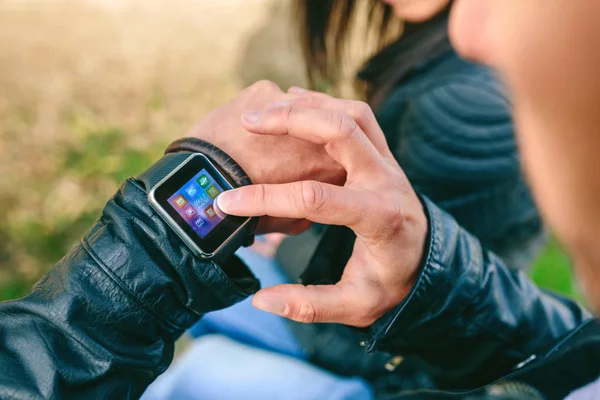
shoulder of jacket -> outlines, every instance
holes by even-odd
[[[509,175],[514,176],[519,170],[518,155],[515,140],[509,99],[503,87],[495,78],[492,73],[484,69],[478,69],[473,74],[459,73],[431,80],[427,85],[406,100],[406,108],[399,122],[399,143],[402,161],[409,163],[428,175],[453,180],[503,179]]]

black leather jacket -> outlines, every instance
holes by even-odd
[[[215,264],[199,260],[165,225],[148,203],[144,188],[139,182],[129,179],[106,205],[100,218],[77,246],[49,271],[26,298],[0,304],[0,399],[7,399],[115,399],[138,398],[149,384],[168,367],[173,357],[174,341],[205,313],[229,306],[245,298],[259,288],[259,284],[241,262],[235,259],[222,269]],[[228,270],[231,276],[224,274],[223,269]]]
[[[130,178],[107,204],[100,219],[76,247],[48,272],[26,298],[0,304],[0,399],[82,398],[137,398],[148,384],[167,368],[173,356],[174,340],[205,313],[234,304],[258,289],[259,284],[237,258],[222,267],[197,259],[166,226],[147,202],[144,186]],[[498,258],[482,250],[478,240],[457,225],[453,218],[426,200],[430,224],[427,256],[415,288],[404,302],[363,333],[370,349],[382,349],[395,354],[416,354],[431,366],[471,379],[470,388],[505,374],[518,362],[543,351],[567,331],[580,324],[590,316],[573,302],[540,292],[522,273],[508,271]],[[569,379],[571,385],[583,386],[585,378]],[[586,369],[588,375],[600,372],[595,369]]]
[[[147,203],[145,189],[136,181],[129,179],[106,206],[100,219],[76,247],[48,272],[26,298],[0,304],[0,399],[72,398],[137,398],[148,384],[167,368],[172,358],[174,340],[205,313],[231,305],[257,290],[258,283],[236,258],[224,267],[198,260],[168,229]],[[514,365],[552,346],[564,333],[581,324],[590,316],[573,302],[543,293],[521,273],[509,271],[498,258],[482,250],[478,240],[458,226],[453,218],[426,200],[430,223],[429,246],[421,275],[413,291],[404,302],[364,332],[369,348],[383,349],[395,354],[416,354],[431,366],[471,379],[470,388],[508,373]],[[579,378],[574,384],[586,384]],[[598,371],[589,368],[589,375]]]

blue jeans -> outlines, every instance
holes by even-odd
[[[257,310],[252,306],[250,298],[230,308],[208,314],[190,330],[190,334],[197,339],[189,351],[151,385],[143,395],[142,400],[188,399],[201,400],[255,399],[259,400],[278,399],[334,399],[369,400],[373,398],[371,388],[362,379],[338,377],[307,362],[304,352],[283,318]],[[286,283],[286,279],[274,260],[267,258],[247,249],[240,249],[237,254],[242,258],[260,280],[263,287]]]
[[[208,314],[201,319],[195,326],[190,329],[190,334],[195,338],[211,333],[218,333],[245,344],[297,358],[306,359],[302,348],[294,336],[286,322],[283,318],[257,309],[252,306],[252,299],[251,297],[229,308]],[[287,279],[275,261],[243,247],[236,253],[244,261],[261,282],[262,287],[267,287],[283,283],[287,283]]]

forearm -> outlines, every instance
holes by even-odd
[[[560,337],[589,317],[588,313],[572,301],[541,292],[523,273],[514,272],[507,268],[498,257],[482,248],[478,240],[461,228],[454,219],[427,201],[430,224],[429,248],[422,271],[412,292],[406,300],[371,327],[371,347],[403,355],[415,355],[426,361],[433,369],[452,381],[460,382],[465,379],[471,384],[483,383],[504,374],[517,364],[532,355],[544,350]]]
[[[172,361],[174,340],[205,313],[231,305],[258,289],[258,283],[250,273],[231,280],[216,264],[198,259],[165,225],[147,203],[144,187],[129,179],[105,208],[101,217],[83,240],[44,277],[24,299],[0,304],[2,345],[0,349],[0,397],[23,398],[77,397],[90,398],[137,398],[143,391]]]

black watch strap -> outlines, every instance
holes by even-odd
[[[200,153],[206,156],[214,164],[229,178],[234,182],[236,187],[252,185],[252,182],[246,173],[239,164],[232,159],[228,154],[213,144],[197,138],[187,137],[172,142],[166,149],[165,154],[169,154],[183,152]]]
[[[189,152],[166,154],[149,168],[137,177],[136,179],[143,183],[147,193],[176,168],[193,154]]]

